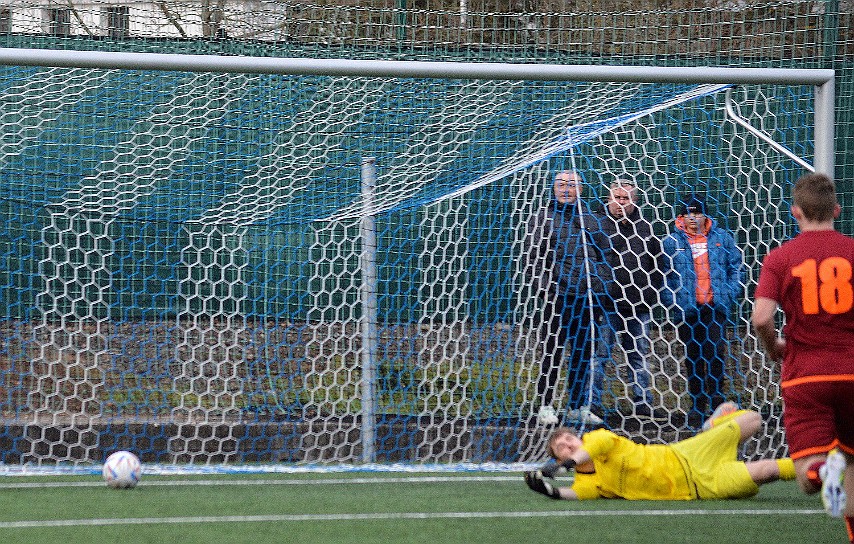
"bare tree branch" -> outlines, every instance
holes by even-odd
[[[73,14],[81,26],[84,30],[90,37],[96,34],[90,29],[77,9],[74,5],[72,0],[68,0],[68,5],[69,9]]]
[[[173,25],[184,38],[188,37],[188,35],[182,27],[174,14],[169,10],[166,1],[161,1],[157,3],[157,4],[166,17],[169,22]]]

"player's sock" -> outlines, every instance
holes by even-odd
[[[779,472],[779,479],[787,481],[796,480],[796,475],[795,468],[792,459],[788,458],[782,458],[776,460]]]
[[[813,485],[815,489],[821,489],[823,482],[820,475],[820,471],[821,467],[825,464],[825,460],[820,460],[815,462],[809,466],[806,472],[806,476],[809,482]]]

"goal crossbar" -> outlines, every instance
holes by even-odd
[[[815,86],[815,170],[832,175],[834,168],[834,70],[805,68],[695,67],[588,65],[489,63],[418,61],[288,58],[89,51],[0,48],[0,65],[203,72],[258,73],[285,75],[302,75],[503,80],[574,81],[666,83],[670,82],[704,84],[786,84]]]
[[[262,73],[300,75],[428,78],[574,81],[596,81],[607,82],[626,81],[652,83],[670,82],[691,83],[777,84],[799,84],[820,86],[833,80],[835,72],[831,69],[803,69],[724,67],[683,67],[490,63],[288,58],[118,52],[0,48],[0,64],[7,65],[152,70],[169,70],[199,72]]]

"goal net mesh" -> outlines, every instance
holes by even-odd
[[[3,67],[0,71],[0,215],[0,298],[6,316],[0,324],[0,404],[5,424],[0,434],[1,462],[43,465],[97,462],[114,449],[132,449],[148,462],[188,463],[300,462],[357,463],[367,450],[378,463],[530,462],[542,459],[544,440],[553,427],[539,422],[537,384],[545,349],[539,326],[549,318],[526,269],[526,225],[552,198],[552,180],[558,171],[575,169],[585,177],[583,200],[593,209],[603,202],[614,179],[631,178],[639,186],[639,208],[659,239],[672,232],[684,198],[702,195],[709,216],[734,236],[744,261],[744,282],[726,328],[726,398],[765,412],[768,430],[747,445],[747,455],[784,454],[776,365],[759,354],[747,317],[762,255],[795,231],[788,213],[788,188],[812,157],[812,87],[373,78]],[[683,344],[675,333],[677,309],[660,299],[638,307],[651,313],[652,349],[647,358],[653,407],[669,414],[667,421],[638,417],[631,412],[632,382],[619,347],[606,366],[601,409],[606,425],[642,441],[672,440],[693,434]],[[564,424],[589,394],[589,371],[570,384],[563,366],[552,404]],[[365,309],[365,257],[375,262],[376,320]],[[375,188],[366,198],[362,167],[369,158],[375,167]],[[376,254],[368,256],[363,241],[368,218],[376,236]],[[364,387],[365,365],[371,365],[374,382]],[[772,147],[757,134],[768,136],[783,149]]]

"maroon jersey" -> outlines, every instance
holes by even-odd
[[[791,240],[772,250],[764,259],[755,296],[775,300],[786,314],[786,322],[783,330],[787,344],[782,370],[783,387],[788,381],[808,376],[847,375],[848,380],[854,377],[854,239],[833,230],[803,232]]]

